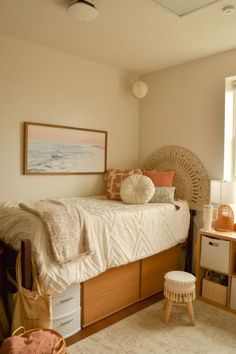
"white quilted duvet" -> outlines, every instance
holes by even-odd
[[[62,267],[53,258],[47,232],[43,223],[37,216],[18,207],[18,203],[1,203],[0,208],[0,239],[9,244],[15,249],[20,250],[20,239],[29,238],[32,242],[37,264],[44,289],[52,293],[61,292],[68,286],[75,282],[80,282],[96,276],[107,269],[118,266],[159,253],[184,241],[187,236],[189,224],[189,210],[187,202],[181,200],[175,203],[181,207],[178,211],[173,204],[152,203],[139,205],[127,205],[119,201],[112,201],[99,197],[90,198],[66,198],[60,199],[72,206],[78,203],[90,213],[92,235],[94,244],[94,253],[88,256],[84,256],[73,262],[69,263]]]

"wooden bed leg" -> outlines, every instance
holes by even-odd
[[[25,239],[21,241],[21,257],[22,277],[22,286],[27,289],[31,290],[32,288],[32,271],[31,266],[32,268],[31,261],[31,241],[27,239]]]

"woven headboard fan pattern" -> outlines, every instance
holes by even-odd
[[[190,209],[201,211],[204,204],[209,203],[209,195],[210,181],[206,170],[197,156],[188,149],[174,145],[173,145],[160,148],[153,152],[145,161],[143,168],[148,170],[165,171],[175,171],[175,175],[173,184],[176,188],[176,198],[187,200],[189,203]]]

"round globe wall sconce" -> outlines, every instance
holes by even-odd
[[[146,83],[141,80],[138,80],[134,82],[132,86],[132,93],[135,98],[141,99],[145,97],[148,91],[148,87]]]

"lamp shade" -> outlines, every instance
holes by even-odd
[[[211,180],[210,187],[210,199],[211,203],[228,204],[235,204],[236,202],[236,182],[228,181],[215,180]]]

